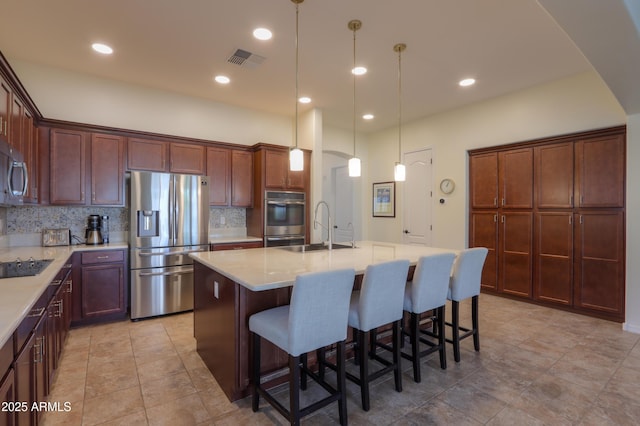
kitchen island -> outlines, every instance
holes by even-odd
[[[249,395],[250,363],[250,339],[248,325],[249,317],[256,312],[289,303],[291,288],[298,274],[350,268],[355,269],[358,281],[368,265],[398,259],[408,259],[411,265],[415,265],[420,257],[447,252],[457,253],[457,250],[367,241],[356,242],[356,247],[301,252],[294,247],[278,247],[231,251],[193,253],[189,255],[195,260],[194,273],[194,333],[199,354],[231,402]],[[266,341],[261,351],[263,371],[274,371],[274,379],[287,361],[287,355]]]

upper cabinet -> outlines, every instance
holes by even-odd
[[[547,209],[550,208],[573,208],[574,184],[574,142],[561,143],[534,147],[535,169],[536,178],[535,187],[538,207]]]
[[[292,189],[305,190],[305,176],[304,171],[293,171],[289,170],[289,151],[267,149],[265,151],[265,187],[275,189]],[[305,158],[305,168],[309,168],[309,163],[307,158]]]
[[[625,136],[620,134],[602,137],[586,139],[578,141],[575,146],[576,172],[576,200],[579,207],[584,208],[596,208],[600,207],[613,208],[624,207],[625,181]]]
[[[8,142],[9,136],[9,124],[11,109],[11,104],[12,92],[10,87],[6,81],[0,75],[0,141]]]
[[[203,145],[176,143],[170,143],[170,172],[201,175],[206,175],[206,167],[205,163],[206,159],[205,148]]]
[[[91,205],[124,206],[124,141],[122,137],[103,134],[91,134],[75,130],[57,129],[52,129],[50,137],[50,203],[61,205]],[[86,193],[87,183],[91,191],[90,195]]]
[[[13,95],[11,105],[12,105],[11,112],[11,120],[9,123],[9,143],[13,148],[21,153],[24,153],[23,127],[24,107],[22,101]]]
[[[518,208],[529,209],[533,207],[533,148],[524,148],[500,152],[498,156],[499,168],[499,195],[501,208]]]
[[[128,170],[156,171],[163,172],[167,170],[167,159],[168,153],[166,142],[144,139],[128,138]]]
[[[470,191],[472,208],[482,209],[483,208],[494,208],[498,207],[498,153],[494,152],[480,154],[471,156],[469,160],[470,176]]]
[[[209,187],[210,195],[209,202],[211,206],[251,207],[253,203],[253,157],[252,153],[248,151],[231,149],[218,147],[207,147],[207,176],[209,176]]]

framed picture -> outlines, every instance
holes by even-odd
[[[373,184],[373,217],[395,217],[395,182],[381,182]]]

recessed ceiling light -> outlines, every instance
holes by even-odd
[[[306,104],[311,102],[311,98],[310,97],[302,96],[304,97],[301,97],[297,100],[301,103]]]
[[[216,75],[214,79],[215,81],[221,84],[226,84],[230,83],[230,78],[226,76],[222,75]]]
[[[356,75],[362,75],[366,73],[367,72],[367,68],[360,66],[356,66],[358,67],[353,68],[351,72]]]
[[[364,114],[362,117],[363,119],[367,120],[371,120],[375,117],[374,116],[373,114]]]
[[[463,87],[471,86],[471,85],[475,84],[476,80],[473,78],[466,78],[462,80],[458,82],[458,84]]]
[[[272,37],[272,32],[269,30],[265,28],[258,28],[253,31],[253,35],[256,39],[261,40],[270,40]]]
[[[92,49],[97,52],[103,54],[108,55],[113,53],[113,49],[109,46],[105,44],[99,43],[93,43],[92,45]]]

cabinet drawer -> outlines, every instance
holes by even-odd
[[[107,263],[118,262],[124,262],[124,251],[120,250],[111,250],[107,251],[101,251],[81,252],[81,263],[84,264]]]
[[[48,291],[45,291],[34,305],[15,331],[14,337],[15,341],[15,354],[19,352],[38,322],[42,317],[46,309],[50,296]]]

